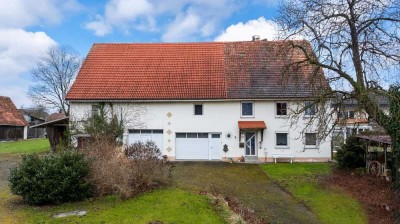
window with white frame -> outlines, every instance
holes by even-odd
[[[305,145],[308,146],[314,146],[314,148],[317,144],[317,134],[315,133],[305,133]]]
[[[306,101],[304,107],[305,107],[305,111],[304,112],[306,116],[312,116],[316,114],[316,106],[315,102],[311,101]]]
[[[281,147],[286,147],[290,146],[288,144],[288,133],[276,133],[276,146]]]
[[[244,117],[253,117],[254,115],[254,102],[241,102],[241,116]]]
[[[286,116],[287,114],[287,103],[283,102],[277,102],[276,105],[276,115],[281,116]]]

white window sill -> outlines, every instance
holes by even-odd
[[[288,149],[291,147],[287,146],[275,146],[275,149]]]
[[[246,116],[242,115],[241,118],[254,118],[255,116],[254,115],[250,116]]]
[[[307,145],[303,148],[308,149],[318,149],[320,148],[314,145]]]
[[[290,117],[287,115],[275,115],[275,118],[280,119],[287,119]]]

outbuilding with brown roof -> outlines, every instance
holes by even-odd
[[[26,139],[26,135],[28,123],[25,119],[20,111],[16,107],[12,101],[10,97],[0,96],[0,141],[22,139]]]

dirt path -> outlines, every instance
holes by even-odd
[[[253,210],[260,217],[264,218],[270,223],[319,223],[318,219],[303,204],[299,203],[290,195],[281,190],[272,180],[265,175],[258,165],[246,164],[236,164],[213,162],[178,162],[173,164],[173,169],[172,173],[175,186],[195,192],[206,191],[215,191],[225,196],[235,197],[240,200],[243,205]]]
[[[5,154],[1,154],[0,152],[0,190],[3,189],[8,186],[8,177],[10,168],[16,167],[20,160],[20,156],[19,155]]]

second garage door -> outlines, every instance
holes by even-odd
[[[153,141],[162,152],[163,146],[163,130],[152,130],[146,129],[148,130],[142,130],[136,129],[134,130],[129,130],[128,141],[128,145],[130,145],[138,141],[140,141],[144,143],[147,141]]]
[[[220,160],[222,158],[219,156],[215,156],[216,154],[215,152],[209,150],[217,150],[217,154],[220,150],[220,147],[218,147],[218,142],[220,146],[220,134],[198,133],[176,133],[176,160],[203,160],[216,159]],[[215,143],[217,139],[217,147]],[[218,139],[215,138],[218,137]]]

